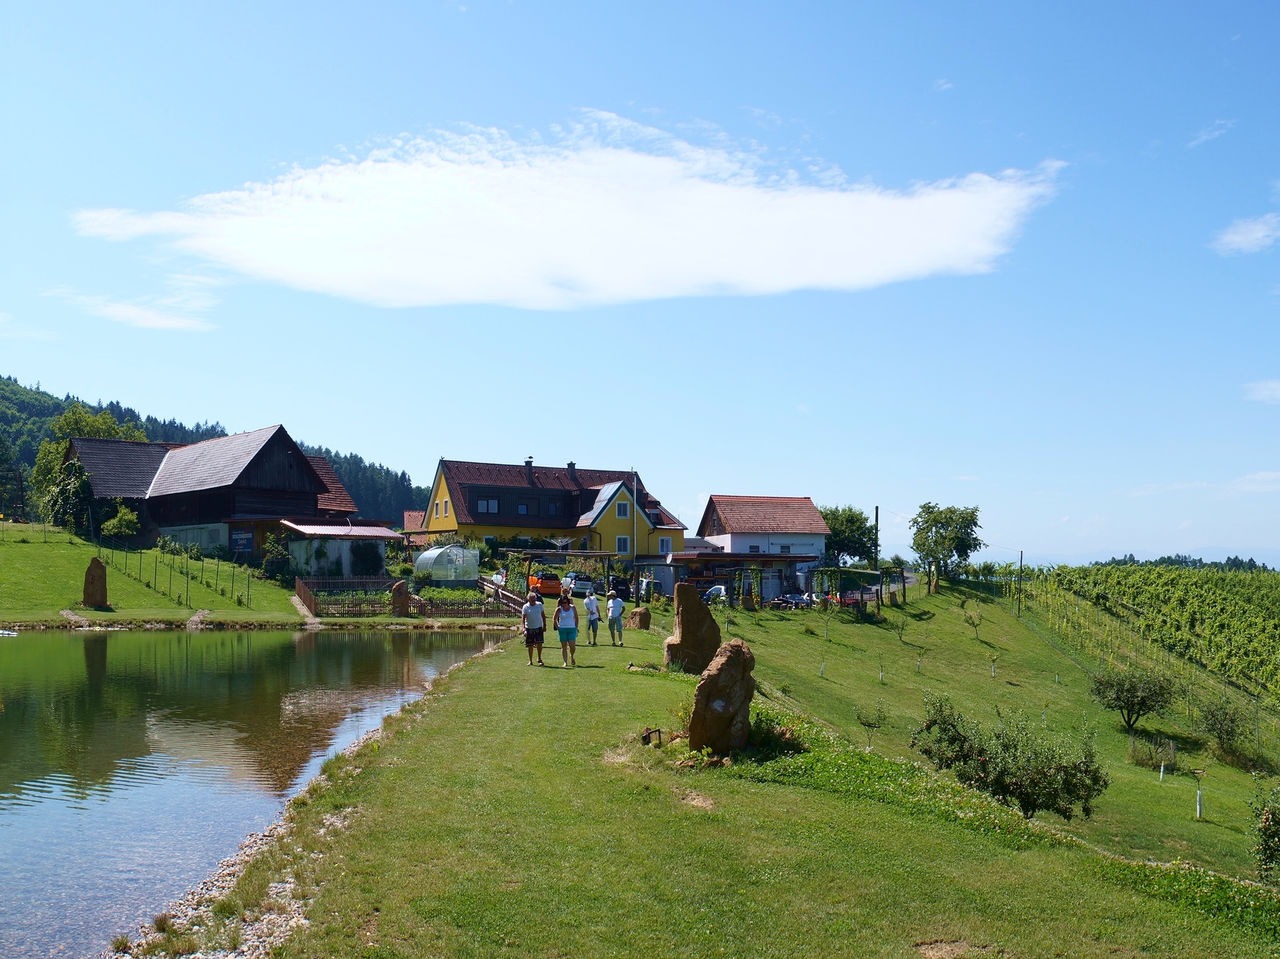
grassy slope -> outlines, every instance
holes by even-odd
[[[641,727],[673,724],[692,697],[692,679],[626,671],[626,663],[659,660],[662,629],[630,637],[627,649],[582,649],[580,670],[530,669],[516,646],[457,671],[433,697],[389,724],[412,731],[329,767],[334,783],[297,806],[296,874],[318,891],[309,926],[283,948],[284,956],[698,956],[918,956],[917,944],[942,940],[998,949],[1011,956],[1259,956],[1275,954],[1278,939],[1248,923],[1262,912],[1242,906],[1239,923],[1207,916],[1196,889],[1179,903],[1135,890],[1168,871],[1127,869],[1042,825],[1026,830],[1018,816],[932,776],[878,758],[904,752],[924,686],[951,693],[961,707],[989,715],[994,705],[1047,708],[1047,718],[1067,724],[1087,710],[1082,671],[995,607],[986,606],[978,640],[961,621],[953,597],[913,598],[914,623],[902,638],[927,647],[918,675],[915,650],[885,628],[836,621],[829,630],[818,615],[736,614],[728,632],[751,641],[764,693],[804,705],[839,731],[861,737],[854,704],[883,700],[890,718],[871,756],[846,744],[830,754],[823,788],[745,776],[747,765],[728,770],[675,768],[669,755],[636,744]],[[1174,778],[1157,790],[1150,772],[1131,772],[1123,761],[1123,738],[1100,716],[1102,752],[1116,783],[1101,800],[1096,823],[1068,827],[1092,843],[1121,850],[1131,843],[1242,874],[1249,872],[1238,778],[1222,772],[1216,819],[1193,821],[1193,782]],[[241,896],[285,866],[286,847],[249,870]],[[324,818],[337,812],[350,818],[344,830],[323,829]],[[903,800],[917,780],[932,798]],[[990,676],[990,652],[998,652],[996,679]]]

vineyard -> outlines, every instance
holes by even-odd
[[[1152,565],[1110,565],[1041,569],[1022,582],[1021,600],[1026,617],[1042,625],[1054,643],[1063,645],[1091,669],[1096,665],[1153,667],[1175,679],[1179,692],[1179,709],[1194,723],[1210,703],[1228,701],[1248,716],[1255,747],[1262,753],[1264,743],[1280,740],[1280,724],[1275,711],[1280,704],[1280,574],[1272,571],[1233,572]],[[1004,594],[1014,603],[1016,586],[1009,581]]]

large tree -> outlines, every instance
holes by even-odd
[[[836,565],[842,565],[848,561],[873,559],[877,554],[876,529],[864,511],[851,506],[820,507],[819,511],[831,532],[827,539],[827,550],[834,558]]]
[[[939,575],[950,578],[957,563],[967,563],[970,556],[987,545],[976,533],[980,528],[978,507],[941,507],[931,502],[925,502],[908,525],[914,530],[913,547],[923,565],[936,564]]]

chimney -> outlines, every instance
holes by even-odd
[[[569,461],[567,465],[568,475],[570,482],[575,486],[580,485],[578,479],[576,471],[576,465],[573,461]]]
[[[533,458],[531,456],[526,459],[525,463],[527,482],[530,487],[534,486]]]

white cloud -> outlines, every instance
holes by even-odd
[[[531,137],[521,142],[496,129],[401,139],[383,149],[293,170],[272,181],[196,197],[178,211],[144,213],[114,209],[84,210],[74,217],[79,233],[119,241],[155,238],[208,264],[287,286],[387,307],[480,303],[547,309],[713,294],[758,295],[805,289],[856,290],[935,275],[988,273],[1007,252],[1032,210],[1051,196],[1060,164],[1049,162],[1034,171],[980,172],[897,190],[833,179],[830,167],[771,168],[761,150],[701,145],[606,114],[594,113],[577,125],[556,131],[552,143]]]
[[[1272,405],[1280,405],[1280,380],[1266,380],[1245,384],[1245,392],[1246,398],[1252,401]]]
[[[1201,130],[1188,142],[1187,147],[1193,149],[1220,137],[1230,130],[1235,124],[1236,120],[1223,120],[1219,119]]]
[[[1280,236],[1280,214],[1272,213],[1253,218],[1237,220],[1219,234],[1212,243],[1213,248],[1222,255],[1259,252],[1272,246]]]

